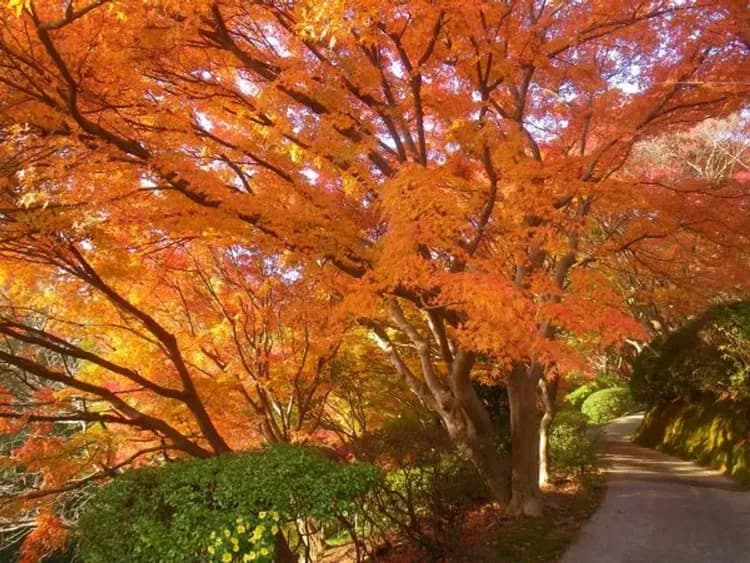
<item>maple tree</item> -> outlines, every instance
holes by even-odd
[[[633,146],[632,154],[622,173],[623,178],[637,179],[643,192],[634,197],[630,194],[616,204],[611,200],[593,212],[596,235],[603,244],[598,246],[595,253],[582,257],[582,261],[595,261],[609,272],[627,302],[632,315],[640,321],[653,337],[674,329],[693,315],[722,299],[729,299],[746,291],[747,262],[738,251],[746,246],[748,185],[748,115],[742,111],[721,119],[708,119],[695,126],[648,137]],[[606,373],[613,368],[622,372],[643,348],[643,343],[628,338],[622,347],[607,351],[603,356],[591,358],[583,371]],[[553,370],[542,384],[550,387],[540,395],[545,410],[539,431],[545,436],[553,417],[558,380],[558,373]],[[541,439],[540,462],[540,483],[546,482],[546,449]],[[616,366],[608,366],[608,359],[615,359]]]
[[[648,171],[630,165],[633,146],[640,140],[736,111],[747,100],[747,85],[734,80],[748,62],[742,10],[733,2],[614,1],[578,3],[538,1],[288,2],[94,0],[87,2],[12,1],[0,17],[0,73],[3,191],[2,268],[18,289],[9,308],[42,298],[71,317],[90,308],[91,319],[123,314],[141,324],[147,341],[127,336],[135,358],[157,347],[180,382],[185,420],[176,425],[156,416],[152,424],[171,446],[199,456],[229,449],[192,372],[181,369],[174,333],[202,340],[204,329],[190,335],[191,314],[232,332],[233,314],[222,310],[244,290],[229,278],[220,296],[200,278],[167,330],[135,301],[140,278],[158,278],[169,264],[144,260],[147,246],[189,239],[202,264],[212,246],[289,262],[288,269],[305,280],[321,277],[338,316],[366,328],[412,391],[440,418],[456,444],[468,452],[496,497],[516,513],[539,514],[537,386],[551,365],[562,371],[584,351],[605,348],[642,331],[629,314],[620,271],[636,262],[635,276],[652,274],[657,262],[693,244],[690,269],[661,272],[693,281],[732,263],[720,286],[738,289],[747,266],[738,249],[745,248],[746,188],[740,181],[721,188],[740,194],[721,202],[663,188]],[[512,424],[512,479],[495,449],[495,429],[471,382],[478,356],[491,357],[509,389]],[[216,369],[224,362],[231,376],[246,369],[230,347],[206,354]],[[0,356],[7,365],[25,369],[34,361],[23,347]],[[67,358],[103,352],[68,341],[55,350]],[[709,211],[716,220],[685,228],[674,221],[684,211],[695,217]],[[121,426],[144,418],[115,394]],[[155,368],[137,384],[163,393],[165,374]],[[103,312],[77,286],[90,285],[115,311]],[[55,293],[37,296],[30,289],[43,269]],[[36,345],[34,333],[5,330],[9,341]],[[656,254],[642,258],[659,227],[666,227]],[[61,382],[86,394],[94,391],[73,374]],[[44,334],[46,348],[58,336]],[[576,346],[561,335],[576,334]]]
[[[695,180],[702,181],[703,187],[716,186],[729,181],[745,179],[750,167],[747,156],[750,144],[746,134],[748,116],[740,112],[723,119],[709,119],[689,130],[650,139],[641,143],[636,147],[637,153],[634,159],[659,171],[658,175],[664,182],[677,177],[683,183],[692,180],[691,191],[695,191],[696,185]]]
[[[641,320],[653,336],[659,337],[677,329],[707,308],[741,295],[746,285],[748,265],[742,254],[747,230],[748,164],[748,114],[745,110],[723,119],[709,119],[690,129],[665,133],[636,144],[627,175],[643,177],[646,198],[632,201],[618,213],[610,211],[598,219],[601,231],[612,238],[612,252],[608,265],[617,275],[622,292],[626,295],[633,315]],[[632,353],[640,353],[643,347],[632,340]],[[641,218],[649,213],[647,224]]]
[[[198,257],[184,242],[132,256],[116,253],[111,245],[105,260],[92,265],[70,244],[35,242],[34,246],[6,240],[2,250],[8,255],[36,256],[33,281],[17,267],[0,300],[0,332],[7,343],[0,351],[4,369],[0,418],[6,432],[23,432],[22,444],[12,452],[13,464],[24,470],[8,480],[4,495],[13,502],[10,509],[32,511],[45,506],[50,498],[71,493],[133,463],[150,463],[187,456],[205,457],[228,451],[251,448],[262,442],[302,441],[318,431],[330,387],[331,362],[340,340],[341,324],[325,312],[330,307],[311,275],[299,280],[263,259],[235,248]],[[139,261],[139,279],[109,285],[101,276],[131,270],[134,257]],[[44,262],[56,272],[42,279]],[[54,295],[68,295],[65,304],[54,299]],[[39,293],[26,300],[31,286]],[[13,305],[22,295],[23,307]]]

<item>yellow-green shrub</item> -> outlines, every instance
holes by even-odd
[[[581,407],[581,411],[587,418],[591,424],[602,424],[634,410],[636,405],[630,391],[627,387],[615,387],[598,391],[589,396],[583,403]]]

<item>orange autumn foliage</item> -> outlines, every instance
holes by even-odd
[[[414,393],[442,419],[456,442],[468,448],[487,480],[499,479],[488,456],[488,419],[470,389],[476,357],[492,357],[499,374],[515,370],[534,383],[546,367],[572,365],[583,355],[645,334],[630,310],[633,301],[667,303],[681,288],[704,284],[712,290],[689,300],[688,310],[719,293],[747,291],[748,184],[731,176],[717,183],[691,178],[690,190],[674,190],[632,159],[637,143],[737,112],[747,101],[748,85],[735,79],[749,69],[743,15],[734,2],[609,0],[580,3],[531,1],[293,2],[82,0],[69,3],[13,0],[0,14],[0,270],[2,333],[10,343],[0,358],[15,384],[3,406],[6,424],[83,423],[82,437],[65,443],[109,468],[181,455],[204,456],[255,445],[262,439],[305,439],[313,435],[336,381],[326,377],[343,334],[357,324],[367,330]],[[29,398],[22,380],[28,375],[51,385],[51,399]],[[59,471],[70,481],[91,476],[82,469]]]
[[[67,535],[67,531],[62,525],[59,518],[49,511],[41,511],[37,517],[38,525],[25,539],[19,563],[37,563],[64,546]]]

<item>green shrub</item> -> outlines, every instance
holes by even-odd
[[[436,451],[447,453],[455,450],[455,444],[445,429],[433,413],[425,410],[415,409],[388,421],[382,427],[358,437],[351,446],[357,459],[362,459],[383,466],[399,467],[419,465],[426,459],[432,458]],[[475,383],[475,390],[488,412],[495,431],[496,447],[500,454],[510,452],[510,421],[508,397],[505,387],[497,385],[486,385]]]
[[[587,381],[576,388],[565,396],[565,401],[576,409],[580,409],[585,400],[592,394],[603,389],[620,386],[620,380],[614,376],[606,374],[600,374],[594,379]]]
[[[589,381],[566,395],[565,401],[575,408],[580,409],[584,401],[593,393],[603,388],[599,382],[595,381]]]
[[[274,446],[260,451],[225,455],[209,459],[170,463],[162,467],[133,470],[119,477],[100,489],[88,503],[79,523],[78,534],[81,559],[87,563],[145,562],[181,563],[204,561],[211,532],[235,527],[238,517],[252,520],[263,511],[279,513],[281,528],[288,529],[301,519],[314,519],[321,524],[339,521],[339,516],[356,511],[357,499],[377,487],[382,480],[378,469],[370,464],[339,464],[325,457],[320,451],[308,447]]]
[[[552,427],[561,426],[569,426],[578,431],[585,432],[588,425],[588,420],[586,416],[578,410],[570,408],[566,408],[557,412],[554,417]]]
[[[429,487],[442,489],[442,496],[450,503],[470,502],[490,497],[483,480],[478,475],[476,469],[466,457],[456,451],[455,445],[442,425],[433,419],[425,420],[417,416],[404,416],[389,423],[377,431],[367,435],[354,444],[357,457],[377,464],[390,470],[391,474],[410,469],[421,475],[420,481],[429,482]],[[503,451],[504,445],[500,442],[497,446],[499,454]]]
[[[457,454],[441,454],[429,463],[395,470],[388,474],[384,485],[371,505],[370,518],[379,520],[377,526],[382,534],[399,536],[403,540],[413,542],[437,554],[449,545],[453,545],[460,535],[463,523],[464,512],[462,508],[469,502],[476,499],[475,491],[479,488],[471,485],[481,481],[473,466]],[[480,498],[487,498],[486,490],[481,486]]]
[[[633,411],[637,407],[629,388],[625,387],[616,387],[598,391],[590,395],[584,402],[581,408],[581,412],[585,415],[590,423],[595,424],[603,424],[613,419]]]
[[[599,454],[599,435],[587,430],[586,416],[574,409],[563,409],[556,414],[549,433],[549,456],[552,474],[557,477],[581,476],[588,472],[597,470],[600,463]]]
[[[434,456],[436,452],[451,452],[454,447],[449,435],[442,425],[433,418],[422,413],[413,413],[390,420],[382,427],[375,431],[366,434],[357,439],[352,446],[357,459],[363,459],[381,466],[390,467],[404,467],[417,466]]]

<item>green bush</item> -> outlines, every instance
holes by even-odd
[[[637,407],[629,388],[625,387],[616,387],[598,391],[590,395],[584,402],[581,407],[581,411],[587,418],[590,423],[595,424],[603,424],[613,419],[633,411]]]
[[[404,467],[417,466],[434,456],[436,452],[450,452],[455,448],[446,430],[432,417],[424,413],[410,413],[387,422],[383,427],[359,437],[351,446],[357,459],[363,459],[383,467]]]
[[[584,401],[592,394],[597,391],[608,388],[620,386],[620,380],[615,376],[607,374],[600,374],[594,379],[588,380],[574,389],[565,396],[565,401],[576,409],[580,409]]]
[[[557,426],[568,426],[574,428],[576,431],[585,432],[588,425],[588,420],[586,416],[578,410],[570,408],[566,408],[555,413],[552,425],[553,428]]]
[[[577,388],[566,395],[565,401],[575,408],[580,409],[584,401],[593,393],[603,388],[601,384],[595,380],[586,383]]]
[[[488,498],[487,491],[473,466],[458,454],[439,454],[433,459],[421,465],[397,469],[388,474],[384,484],[369,500],[368,519],[381,537],[408,542],[419,546],[437,556],[443,553],[447,547],[454,545],[462,532],[466,504],[475,500]]]
[[[363,437],[354,446],[357,457],[387,468],[394,474],[410,469],[414,469],[413,474],[420,474],[421,487],[442,489],[441,496],[449,503],[471,502],[476,500],[489,498],[489,492],[471,462],[463,455],[457,452],[454,444],[444,427],[432,418],[426,419],[415,416],[403,416],[387,424],[382,428]],[[504,445],[499,442],[497,448],[499,453],[503,453]]]
[[[588,432],[586,417],[579,411],[572,409],[563,409],[556,414],[550,430],[548,446],[549,456],[552,474],[557,477],[581,476],[588,472],[596,470],[600,464],[599,453],[599,434]]]
[[[252,520],[265,511],[279,513],[281,528],[287,529],[300,519],[314,519],[321,524],[339,521],[342,514],[349,516],[356,510],[358,499],[377,487],[381,481],[380,470],[369,464],[341,464],[328,459],[319,451],[308,447],[272,446],[259,451],[224,455],[215,458],[171,463],[162,467],[133,470],[119,477],[100,489],[88,503],[79,523],[78,532],[80,555],[85,563],[147,562],[180,563],[204,561],[211,532],[235,527],[238,517]]]

